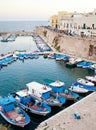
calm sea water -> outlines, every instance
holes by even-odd
[[[34,27],[37,26],[43,26],[41,25],[45,26],[48,25],[48,21],[0,21],[0,32],[4,32],[15,31],[23,31],[21,30],[29,31],[33,31]]]
[[[65,63],[62,61],[56,61],[53,59],[45,59],[41,56],[40,55],[39,59],[27,59],[22,62],[21,60],[17,60],[17,61],[12,63],[0,70],[0,95],[7,95],[12,92],[26,88],[26,84],[32,81],[36,81],[41,83],[45,83],[45,80],[60,80],[64,82],[65,82],[65,86],[66,88],[70,87],[71,84],[75,82],[77,78],[81,77],[83,78],[87,75],[92,75],[94,74],[93,71],[90,71],[86,69],[75,68],[71,69],[65,67]],[[17,37],[15,42],[11,42],[1,43],[0,41],[0,53],[5,53],[16,50],[23,50],[32,51],[37,49],[36,45],[32,38],[33,37]],[[31,123],[23,129],[26,130],[34,130],[37,125],[42,121],[48,118],[64,108],[64,106],[61,108],[57,108],[55,109],[53,108],[51,113],[48,116],[44,117],[40,118],[42,117],[36,115],[30,114],[31,119]],[[12,130],[22,129],[14,126],[13,126],[9,129]],[[2,122],[5,124],[7,124],[2,118],[1,116],[0,118],[0,122]]]

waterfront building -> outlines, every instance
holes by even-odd
[[[58,28],[58,16],[56,15],[52,16],[51,17],[49,23],[53,28]]]
[[[64,30],[60,28],[62,28],[62,23],[61,23],[64,19],[65,21],[69,19],[70,19],[71,15],[71,13],[65,11],[61,11],[59,12],[58,13],[58,20],[59,26],[58,26],[60,30]],[[63,28],[64,28],[64,27],[63,26]]]
[[[58,29],[61,30],[67,31],[67,32],[72,34],[75,33],[79,34],[83,33],[87,36],[88,35],[92,35],[92,34],[96,35],[96,10],[95,8],[93,12],[85,13],[79,13],[75,12],[73,13],[63,12],[65,11],[61,12],[58,12]]]

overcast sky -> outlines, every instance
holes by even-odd
[[[62,11],[75,12],[73,11],[82,12],[88,12],[93,11],[96,7],[96,0],[0,0],[0,20],[40,20],[38,19],[43,20],[48,20],[51,15],[57,14],[58,11]]]

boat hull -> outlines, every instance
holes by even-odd
[[[60,93],[59,95],[66,98],[67,100],[76,101],[79,97],[80,96],[74,97],[74,96],[70,94]]]
[[[35,115],[40,115],[45,116],[51,112],[51,109],[48,111],[43,112],[45,111],[36,111],[35,109],[31,109],[31,108],[24,105],[20,103],[20,105],[24,110],[29,112],[32,113],[37,114]]]
[[[13,125],[21,127],[25,127],[26,125],[30,123],[30,120],[26,123],[23,124],[22,122],[22,124],[13,122],[13,121],[6,117],[3,112],[0,111],[0,115],[9,123]]]
[[[87,78],[85,79],[91,82],[96,86],[96,78],[94,79],[93,79],[89,76],[84,77]]]

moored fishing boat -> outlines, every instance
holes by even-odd
[[[56,53],[55,55],[53,52],[48,54],[48,58],[53,59],[55,59],[56,55],[55,57]]]
[[[25,90],[22,90],[12,94],[16,100],[23,109],[35,114],[42,115],[44,116],[51,112],[51,108],[46,104],[42,102],[36,98],[28,94],[28,90],[27,89],[23,89]]]
[[[87,62],[88,61],[83,61],[79,63],[78,62],[77,67],[88,68],[94,63],[89,61]]]
[[[37,82],[31,82],[27,84],[26,84],[29,90],[28,89],[29,94],[30,94],[35,97],[39,99],[40,100],[41,100],[51,106],[63,106],[61,105],[65,104],[66,100],[65,98],[58,96],[60,95],[55,95],[51,93],[51,90],[53,90],[49,87],[43,84],[41,84]]]
[[[53,92],[57,93],[61,96],[66,98],[68,100],[73,100],[73,101],[77,100],[78,97],[79,99],[79,95],[78,94],[71,91],[69,91],[69,90],[64,88],[64,82],[58,81],[54,81],[56,82],[51,82],[53,83],[49,84],[52,89]]]
[[[68,62],[70,57],[66,55],[63,57],[63,61]]]
[[[39,58],[39,54],[37,53],[33,53],[33,58],[38,59]]]
[[[96,71],[96,64],[93,64],[88,67],[88,68],[93,70]]]
[[[77,63],[77,67],[81,67],[85,66],[87,62],[86,61],[82,61],[79,63]]]
[[[55,57],[56,61],[60,61],[64,59],[64,55],[62,54],[56,54]]]
[[[69,60],[66,64],[66,67],[71,67],[69,68],[77,67],[75,66],[83,60],[80,58],[71,58],[73,57],[69,58]]]
[[[84,88],[85,87],[79,84],[74,83],[74,85],[73,83],[69,89],[71,91],[81,94],[88,93],[88,90]]]
[[[91,61],[87,62],[86,63],[86,64],[81,67],[83,68],[89,68],[92,64],[93,66],[93,62],[89,62]]]
[[[80,91],[82,88],[82,92],[84,88],[85,90],[84,89],[85,93],[87,89],[88,92],[91,92],[96,91],[96,87],[92,86],[84,85],[77,82],[73,84],[72,83],[71,91],[72,89],[77,91],[78,89]],[[77,88],[76,89],[76,87],[77,87]],[[74,92],[75,92],[75,91],[74,90]]]
[[[89,81],[95,84],[93,85],[96,85],[96,75],[94,76],[86,76],[85,78]]]
[[[93,86],[95,85],[91,82],[87,80],[82,78],[78,78],[77,81],[78,83],[83,85],[86,86]]]
[[[25,114],[25,112],[16,102],[15,98],[11,97],[13,96],[10,96],[6,97],[0,97],[0,113],[3,118],[8,122],[13,125],[23,127],[29,123],[30,122],[30,118],[27,114],[26,112]]]

